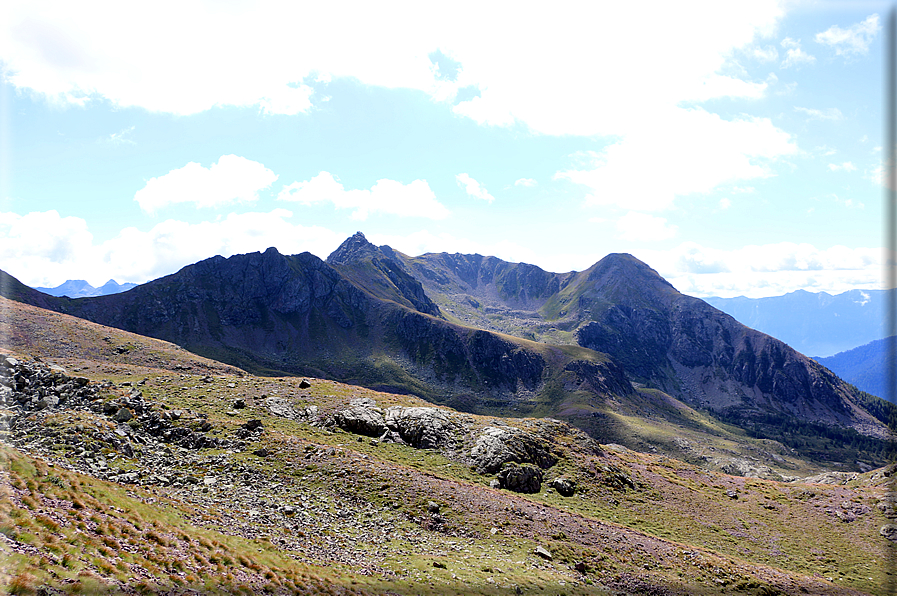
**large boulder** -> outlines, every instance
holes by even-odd
[[[520,493],[532,494],[540,492],[543,478],[542,470],[536,467],[525,465],[506,468],[499,473],[497,477],[499,487],[505,489]]]
[[[385,425],[392,431],[398,433],[402,440],[414,447],[428,449],[449,446],[457,439],[461,431],[461,427],[454,421],[450,417],[446,411],[437,408],[427,407],[407,407],[395,406],[387,409],[384,418]]]
[[[378,408],[359,404],[338,412],[334,416],[334,420],[335,424],[344,430],[352,433],[375,437],[382,436],[387,429],[382,410]]]
[[[573,496],[575,492],[575,484],[572,480],[561,477],[557,477],[551,483],[551,487],[555,489],[559,494],[565,497]]]
[[[506,463],[534,464],[541,468],[546,469],[557,463],[557,458],[551,454],[547,442],[537,436],[522,430],[509,427],[508,428],[486,427],[476,441],[470,452],[470,456],[474,464],[480,473],[495,473]]]

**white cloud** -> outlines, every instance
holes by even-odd
[[[819,33],[815,36],[815,42],[833,47],[837,55],[850,56],[856,54],[866,54],[872,42],[880,29],[878,15],[874,13],[861,22],[844,29],[836,25],[823,32]]]
[[[437,201],[435,195],[425,180],[416,180],[406,185],[400,182],[382,178],[370,189],[347,190],[330,172],[323,171],[310,180],[294,183],[283,188],[278,196],[279,200],[296,202],[306,205],[325,203],[331,203],[338,209],[352,209],[351,218],[357,220],[365,220],[371,214],[381,213],[406,217],[421,217],[433,219],[443,219],[449,215],[449,211]]]
[[[781,64],[781,68],[785,69],[794,66],[799,66],[805,64],[811,64],[815,62],[815,57],[803,51],[800,45],[800,40],[795,40],[787,36],[781,43],[782,47],[786,49],[786,55]]]
[[[785,242],[765,245],[753,245],[731,250],[721,250],[705,247],[693,242],[686,242],[671,250],[637,250],[634,255],[649,264],[683,293],[699,296],[738,296],[759,297],[780,295],[800,289],[818,292],[838,293],[857,288],[879,288],[881,283],[883,248],[850,248],[838,246],[822,249],[809,244]]]
[[[773,126],[770,120],[763,118],[746,118],[730,121],[700,109],[674,110],[645,117],[641,127],[599,153],[591,153],[591,163],[584,169],[557,172],[556,177],[588,186],[592,191],[585,201],[587,205],[616,205],[623,208],[647,211],[669,208],[677,196],[709,192],[719,185],[772,176],[771,164],[779,157],[796,153],[797,149],[790,135]]]
[[[534,187],[539,184],[535,179],[529,178],[520,178],[514,182],[514,186]]]
[[[657,241],[664,240],[674,237],[677,233],[677,226],[668,224],[666,219],[639,212],[629,212],[617,221],[616,226],[620,233],[620,237],[625,240]]]
[[[756,47],[751,51],[751,55],[761,62],[771,62],[777,60],[779,55],[775,46],[770,45],[763,47]]]
[[[136,193],[134,199],[144,211],[150,213],[172,204],[183,203],[193,203],[197,207],[216,207],[237,202],[253,202],[257,200],[259,191],[269,187],[278,178],[275,174],[260,163],[234,155],[225,155],[209,168],[205,168],[197,162],[191,162],[162,176],[150,179],[143,188]]]
[[[342,3],[213,3],[161,0],[151,6],[113,2],[86,7],[63,1],[5,4],[0,15],[0,51],[11,84],[73,104],[102,98],[116,105],[187,115],[219,106],[255,107],[267,112],[291,114],[311,110],[320,88],[335,79],[354,79],[368,86],[419,89],[439,101],[453,102],[459,89],[478,88],[480,96],[456,104],[455,111],[487,124],[523,123],[544,134],[615,134],[653,105],[671,106],[718,97],[761,97],[766,84],[720,74],[736,48],[753,46],[759,37],[769,36],[785,11],[775,0],[730,4],[705,0],[686,5],[657,5],[647,12],[638,4],[569,3],[553,6],[551,11],[521,10],[512,3],[456,2],[450,12],[435,4],[406,5]],[[433,64],[436,51],[453,65],[449,77]],[[652,40],[631,48],[631,39]],[[593,59],[616,54],[614,61]]]
[[[491,204],[494,200],[494,198],[479,182],[472,178],[466,173],[460,173],[455,176],[458,185],[462,187],[468,195],[478,199],[484,200]]]
[[[223,220],[193,224],[169,219],[144,232],[132,227],[121,230],[118,236],[96,245],[84,219],[61,216],[54,211],[21,215],[0,212],[0,259],[6,271],[28,285],[53,287],[69,279],[84,279],[97,287],[110,279],[141,283],[173,272],[188,264],[217,255],[228,256],[235,254],[260,251],[275,245],[284,255],[308,251],[324,258],[345,239],[329,230],[315,226],[304,226],[291,223],[292,212],[284,209],[277,209],[268,213],[231,214]]]
[[[62,217],[56,210],[44,212],[33,212],[23,215],[8,212],[0,214],[0,262],[6,272],[18,277],[23,282],[39,286],[46,286],[55,279],[59,279],[58,285],[71,277],[62,277],[75,270],[92,247],[93,238],[84,219],[76,217]]]
[[[61,102],[107,101],[114,105],[187,115],[223,106],[251,107],[267,113],[304,113],[329,96],[328,81],[349,80],[374,87],[418,89],[455,112],[486,126],[521,126],[538,134],[617,138],[632,152],[654,145],[673,148],[683,136],[665,126],[665,119],[689,120],[692,104],[717,98],[760,98],[767,94],[769,82],[752,80],[747,72],[732,69],[734,50],[754,47],[772,35],[785,10],[777,0],[730,3],[702,0],[691,3],[654,3],[648,11],[640,3],[568,3],[545,10],[522,10],[513,3],[456,2],[448,12],[436,4],[403,5],[320,3],[221,3],[160,1],[152,4],[111,3],[88,10],[77,3],[48,1],[38,10],[31,4],[5,4],[0,15],[0,49],[6,79],[18,89],[29,90]],[[718,148],[724,171],[743,175],[756,154],[738,149],[742,138],[716,134],[722,125],[687,132],[689,145]],[[768,146],[780,146],[783,133],[769,123],[754,128]],[[451,77],[435,66],[431,56],[437,52],[451,62]],[[477,89],[479,95],[458,102],[460,90]],[[728,123],[731,129],[744,128],[741,119]],[[646,125],[645,114],[664,114]],[[713,186],[704,174],[697,187]],[[632,46],[632,39],[649,40]]]
[[[835,121],[843,119],[843,115],[839,109],[835,108],[829,108],[822,110],[800,107],[795,106],[794,110],[802,113],[806,115],[811,119],[822,120],[831,120]]]
[[[856,166],[854,166],[851,162],[847,161],[840,164],[831,163],[827,165],[830,171],[837,172],[841,171],[848,172],[852,172],[857,170]]]
[[[721,209],[725,210],[730,208],[732,203],[730,199],[724,197],[724,198],[720,199],[719,203],[720,209]]]

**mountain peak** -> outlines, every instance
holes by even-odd
[[[347,239],[334,251],[330,254],[326,260],[327,264],[345,264],[366,257],[370,257],[380,255],[380,250],[366,239],[362,232],[360,231]]]

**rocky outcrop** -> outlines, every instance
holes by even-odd
[[[525,464],[534,464],[540,468],[547,469],[556,464],[558,460],[551,452],[549,443],[538,436],[510,427],[505,428],[487,427],[482,430],[470,452],[470,456],[479,473],[497,473],[506,463]]]
[[[530,430],[509,426],[477,426],[469,416],[438,408],[393,406],[385,409],[379,408],[372,399],[353,399],[347,407],[332,414],[331,423],[353,434],[375,437],[382,441],[403,443],[419,449],[437,449],[447,457],[465,463],[481,474],[503,474],[504,468],[548,470],[558,462],[559,456],[554,453],[555,442],[562,437],[573,440],[580,452],[598,455],[602,452],[595,442],[582,432],[564,423],[552,420],[542,420]],[[526,478],[513,476],[508,482],[515,486],[531,486],[537,477],[541,486],[542,477],[541,472],[535,475],[527,473]],[[571,481],[563,480],[564,486],[573,486]]]
[[[571,480],[566,478],[558,477],[551,481],[551,487],[564,497],[570,497],[574,495],[575,491],[575,483]]]
[[[429,407],[407,407],[395,406],[387,409],[384,416],[384,423],[389,430],[396,433],[406,443],[416,448],[425,449],[436,449],[446,447],[452,447],[458,440],[463,428],[459,422],[453,419],[447,411]]]
[[[104,447],[94,447],[93,452],[108,448],[131,457],[136,445],[158,442],[188,449],[224,447],[239,448],[239,441],[218,439],[207,435],[213,426],[203,416],[197,417],[180,410],[166,410],[166,406],[145,401],[140,389],[129,384],[117,387],[110,382],[101,384],[91,383],[86,378],[69,376],[63,368],[38,362],[26,362],[0,355],[0,432],[5,436],[11,433],[21,436],[27,433],[28,428],[39,427],[44,418],[63,410],[76,410],[102,417],[109,422],[99,432],[70,439],[70,445],[81,447],[100,444]]]
[[[537,467],[525,465],[511,467],[504,469],[498,474],[497,479],[498,487],[520,493],[533,494],[540,492],[543,479],[543,471]]]

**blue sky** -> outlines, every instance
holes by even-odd
[[[427,252],[480,252],[557,271],[582,270],[610,252],[629,252],[644,260],[684,292],[699,296],[769,296],[800,289],[835,293],[854,288],[880,288],[883,239],[880,172],[882,133],[882,27],[889,4],[864,2],[614,3],[520,4],[328,3],[324,6],[238,2],[83,3],[11,2],[0,8],[0,268],[35,286],[55,286],[68,279],[142,283],[206,257],[277,248],[284,253],[311,252],[324,258],[354,231],[413,256]]]

